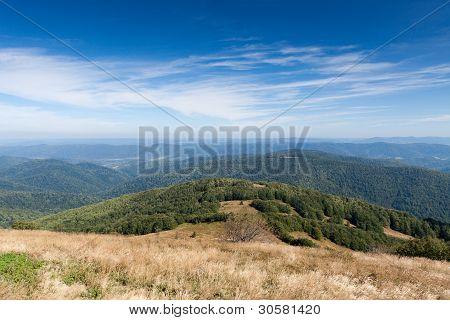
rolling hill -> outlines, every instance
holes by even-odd
[[[373,143],[306,143],[305,149],[325,152],[339,155],[377,159],[391,159],[408,165],[429,168],[444,171],[450,167],[450,145],[419,143],[397,144],[382,142],[375,142]]]
[[[19,185],[14,190],[20,191],[20,185],[27,186],[22,190],[27,192],[30,188],[41,191],[59,192],[85,194],[99,194],[111,187],[124,182],[128,179],[126,176],[114,170],[93,164],[89,163],[72,164],[64,161],[49,159],[44,160],[29,160],[10,167],[0,172],[3,183],[9,182],[12,186]]]
[[[0,171],[2,171],[9,168],[27,161],[30,159],[17,157],[7,156],[0,156]]]
[[[177,185],[166,188],[149,190],[141,193],[127,195],[95,204],[43,217],[34,222],[40,228],[59,231],[134,234],[144,234],[172,229],[181,223],[189,222],[193,223],[223,221],[227,219],[227,215],[219,210],[223,201],[242,200],[251,200],[254,207],[262,212],[275,234],[282,240],[292,245],[305,245],[301,240],[293,238],[289,233],[297,231],[306,232],[314,237],[318,233],[335,243],[355,250],[366,251],[381,247],[393,247],[402,240],[388,236],[384,232],[385,227],[413,237],[439,237],[449,240],[449,224],[434,225],[406,213],[373,205],[357,199],[340,197],[278,183],[255,183],[251,181],[231,179],[207,179]],[[345,225],[347,220],[352,226]]]
[[[81,206],[100,201],[99,195],[116,184],[124,183],[128,178],[124,175],[116,171],[92,164],[87,163],[73,164],[57,160],[32,160],[19,158],[1,157],[0,163],[3,170],[0,170],[0,226],[9,227],[16,221],[31,218],[36,218],[43,215]]]
[[[305,142],[304,149],[319,151],[340,155],[358,157],[380,159],[393,159],[405,164],[441,170],[450,168],[450,145],[443,143],[439,144],[439,140],[418,140],[414,143],[402,143],[403,140],[387,142],[375,140],[348,143],[319,141],[313,140]],[[121,166],[130,161],[138,159],[138,145],[81,144],[43,145],[17,146],[0,146],[0,171],[2,167],[2,158],[12,158],[23,157],[37,159],[60,159],[74,162],[87,161],[114,167]],[[291,142],[287,141],[271,141],[270,144],[262,143],[264,151],[260,151],[254,142],[247,143],[244,152],[242,142],[234,140],[232,144],[222,142],[208,146],[213,149],[217,156],[230,155],[253,154],[275,152],[292,148]],[[160,145],[160,150],[171,151],[163,155],[171,160],[187,154],[185,150],[195,150],[196,156],[211,155],[201,148],[198,143],[184,143],[179,145],[171,144]],[[135,173],[135,169],[130,172]]]
[[[408,212],[422,218],[431,218],[442,221],[450,222],[450,175],[435,171],[412,167],[403,166],[395,162],[340,156],[314,151],[289,151],[256,156],[224,157],[207,160],[205,167],[218,168],[212,173],[195,165],[183,164],[184,174],[175,172],[173,163],[168,165],[168,173],[158,173],[147,176],[142,176],[111,189],[107,194],[110,198],[124,194],[143,191],[151,188],[168,186],[175,183],[211,177],[241,178],[259,181],[274,181],[317,190],[324,192],[342,196],[357,197],[375,204]],[[307,159],[310,172],[305,172],[305,166],[302,159]],[[272,168],[277,166],[286,169],[275,172]]]
[[[0,299],[40,299],[44,300],[79,299],[125,299],[148,300],[193,299],[197,300],[218,299],[278,299],[282,300],[361,299],[424,299],[449,300],[450,267],[448,262],[412,257],[399,258],[389,254],[356,252],[336,245],[326,240],[319,241],[325,246],[317,248],[290,246],[279,241],[256,241],[248,243],[232,243],[221,238],[221,223],[205,224],[184,224],[173,230],[142,236],[107,235],[54,232],[38,230],[0,230],[0,260],[9,261],[13,275],[20,275],[27,270],[36,270],[22,283],[1,281]]]

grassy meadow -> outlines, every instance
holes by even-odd
[[[261,235],[250,243],[234,243],[224,240],[222,222],[208,224],[184,224],[173,230],[142,236],[105,235],[51,232],[34,230],[0,230],[0,299],[450,299],[450,263],[422,258],[401,257],[382,253],[368,253],[356,252],[336,245],[326,240],[316,241],[318,248],[298,247],[286,245],[269,233]]]

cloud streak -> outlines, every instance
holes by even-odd
[[[203,117],[208,120],[244,123],[272,117],[311,92],[315,88],[326,83],[337,74],[362,57],[366,53],[354,46],[332,47],[295,47],[284,44],[269,45],[255,43],[229,47],[220,52],[201,56],[191,56],[170,60],[99,60],[98,63],[157,103],[189,119]],[[106,109],[121,112],[130,109],[150,108],[146,101],[87,62],[65,55],[55,55],[38,48],[2,48],[0,52],[0,93],[21,100],[28,105],[34,105],[43,108],[48,104],[61,109],[82,109],[91,110]],[[319,94],[312,97],[294,109],[288,118],[283,117],[279,121],[297,119],[319,119],[326,116],[330,119],[358,114],[365,114],[373,111],[356,112],[348,109],[353,99],[364,97],[377,97],[393,93],[424,88],[449,86],[450,82],[450,64],[408,66],[406,61],[385,61],[375,60],[360,64],[348,74],[338,79]],[[20,109],[16,115],[22,117],[26,112],[42,115],[43,109]],[[340,105],[339,113],[329,113],[329,106]],[[305,116],[306,109],[317,114]],[[51,118],[52,114],[46,114],[46,118]],[[59,119],[64,123],[68,119]],[[13,114],[10,106],[8,112]],[[226,42],[242,42],[236,40]]]

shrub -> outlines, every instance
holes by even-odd
[[[450,261],[450,245],[442,240],[431,238],[424,238],[406,242],[397,248],[396,253],[403,256],[414,256],[425,257],[430,259],[439,260],[445,260]]]
[[[265,213],[280,213],[278,212],[285,213],[289,213],[290,211],[290,207],[286,204],[271,200],[254,200],[251,205],[253,207],[259,211]]]
[[[290,245],[297,246],[317,247],[315,243],[312,241],[308,239],[304,238],[295,238],[286,233],[279,236],[280,240]]]
[[[323,237],[323,235],[320,229],[321,228],[319,228],[315,226],[314,228],[313,226],[310,234],[310,236],[316,240],[321,240]]]
[[[13,223],[12,227],[13,229],[22,230],[34,230],[38,229],[38,227],[35,222],[29,221],[17,221]]]
[[[265,221],[260,215],[253,213],[242,213],[238,214],[231,214],[227,220],[225,224],[225,231],[227,239],[228,239],[234,242],[247,242],[253,240],[257,236],[263,232],[266,227]]]

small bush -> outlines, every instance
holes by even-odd
[[[313,247],[317,247],[315,243],[312,241],[308,239],[304,238],[294,238],[288,234],[284,234],[279,237],[280,239],[281,240],[286,243],[293,246],[302,246]]]
[[[317,240],[321,240],[323,237],[323,235],[320,229],[321,228],[316,227],[312,227],[310,235],[313,239]]]
[[[18,230],[34,230],[38,229],[38,227],[35,222],[29,221],[17,221],[12,224],[12,228]]]
[[[266,227],[265,221],[259,214],[251,213],[241,213],[237,214],[231,214],[227,220],[225,224],[225,229],[226,235],[228,239],[234,242],[247,242],[253,240],[257,236],[263,232]]]
[[[290,207],[286,204],[271,200],[254,200],[251,205],[253,207],[259,211],[265,213],[289,213],[290,211]]]
[[[98,300],[102,299],[103,295],[102,289],[98,286],[95,286],[88,288],[86,292],[81,295],[81,296],[83,299],[92,300]]]
[[[424,238],[406,242],[397,248],[396,253],[403,256],[412,256],[425,257],[430,259],[439,260],[445,260],[450,261],[450,244],[441,240],[433,238]]]

